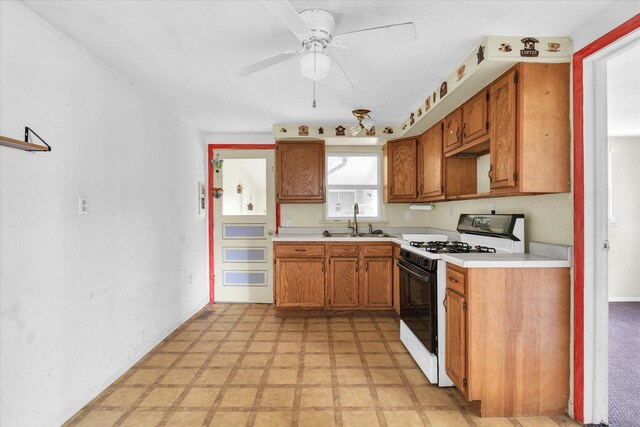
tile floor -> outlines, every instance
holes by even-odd
[[[66,423],[70,426],[243,426],[423,426],[557,426],[578,425],[567,417],[507,418],[480,419],[475,409],[455,389],[435,387],[429,384],[399,340],[398,320],[390,317],[356,317],[292,319],[275,319],[270,305],[252,304],[216,304],[208,306],[181,327]]]

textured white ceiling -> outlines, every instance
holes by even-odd
[[[205,132],[226,133],[270,133],[272,123],[295,122],[318,123],[352,121],[351,110],[358,107],[371,109],[373,118],[380,123],[400,123],[486,35],[571,35],[588,23],[619,7],[617,1],[292,1],[297,11],[313,8],[325,9],[336,17],[336,34],[368,27],[411,21],[416,23],[418,40],[412,44],[386,45],[356,50],[335,51],[335,55],[356,85],[356,89],[345,89],[341,76],[334,71],[317,85],[318,109],[311,108],[312,83],[300,74],[298,62],[294,60],[247,77],[237,77],[233,70],[259,59],[298,47],[297,39],[272,16],[260,3],[251,1],[24,1],[29,8],[90,51],[188,122]]]
[[[640,136],[640,42],[635,47],[610,60],[607,65],[607,81],[608,91],[607,98],[608,120],[608,133],[612,136]]]

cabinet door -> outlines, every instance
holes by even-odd
[[[364,278],[364,297],[363,306],[371,308],[392,308],[392,291],[393,269],[393,258],[364,258],[365,267]]]
[[[464,104],[462,108],[462,143],[467,144],[487,138],[489,125],[488,118],[488,106],[489,94],[488,90],[483,90]]]
[[[417,163],[416,159],[417,149],[417,143],[416,139],[408,139],[388,142],[385,146],[386,165],[385,176],[386,191],[385,192],[385,202],[400,201],[415,201],[417,196]]]
[[[330,258],[330,279],[331,277],[329,296],[329,305],[332,307],[358,307],[358,286],[359,282],[358,278],[359,272],[358,266],[359,262],[358,258]]]
[[[325,159],[323,142],[278,142],[276,146],[276,170],[277,201],[293,203],[308,202],[324,203],[324,165]]]
[[[325,277],[324,270],[324,258],[276,258],[276,306],[280,307],[303,308],[307,307],[324,308],[324,302]]]
[[[448,152],[452,150],[461,146],[462,144],[461,126],[462,116],[461,109],[458,109],[445,117],[444,122],[444,151]]]
[[[513,70],[491,84],[490,95],[490,121],[491,125],[490,136],[490,167],[489,176],[491,189],[515,187],[517,178],[516,127],[516,85],[515,81],[516,71]]]
[[[418,179],[419,185],[418,198],[421,200],[437,197],[442,195],[444,191],[443,178],[443,123],[438,123],[422,135],[419,141],[418,150],[418,162],[419,166]]]
[[[446,372],[456,386],[462,393],[466,395],[466,305],[465,298],[447,287],[446,292]]]

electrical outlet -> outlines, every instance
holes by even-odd
[[[453,206],[449,206],[449,216],[450,218],[454,218],[454,210]]]
[[[281,224],[282,227],[292,227],[292,220],[290,219],[282,219]]]
[[[193,276],[191,275],[189,275],[188,280],[189,285],[191,285],[193,282]]]
[[[87,199],[81,196],[79,196],[78,200],[79,204],[78,206],[80,215],[84,215],[88,214],[88,203]]]
[[[405,220],[411,220],[412,214],[411,210],[405,210],[404,216]]]

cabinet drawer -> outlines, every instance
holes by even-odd
[[[382,257],[385,256],[392,257],[392,245],[387,245],[385,246],[364,246],[363,248],[365,257],[370,256],[378,256]]]
[[[325,252],[324,245],[279,245],[275,247],[275,257],[288,256],[324,256]]]
[[[329,252],[330,256],[339,257],[358,257],[358,246],[340,246],[329,246]]]
[[[465,279],[466,277],[464,273],[456,270],[450,267],[447,267],[446,272],[446,284],[447,288],[451,289],[457,292],[462,295],[465,295]]]

